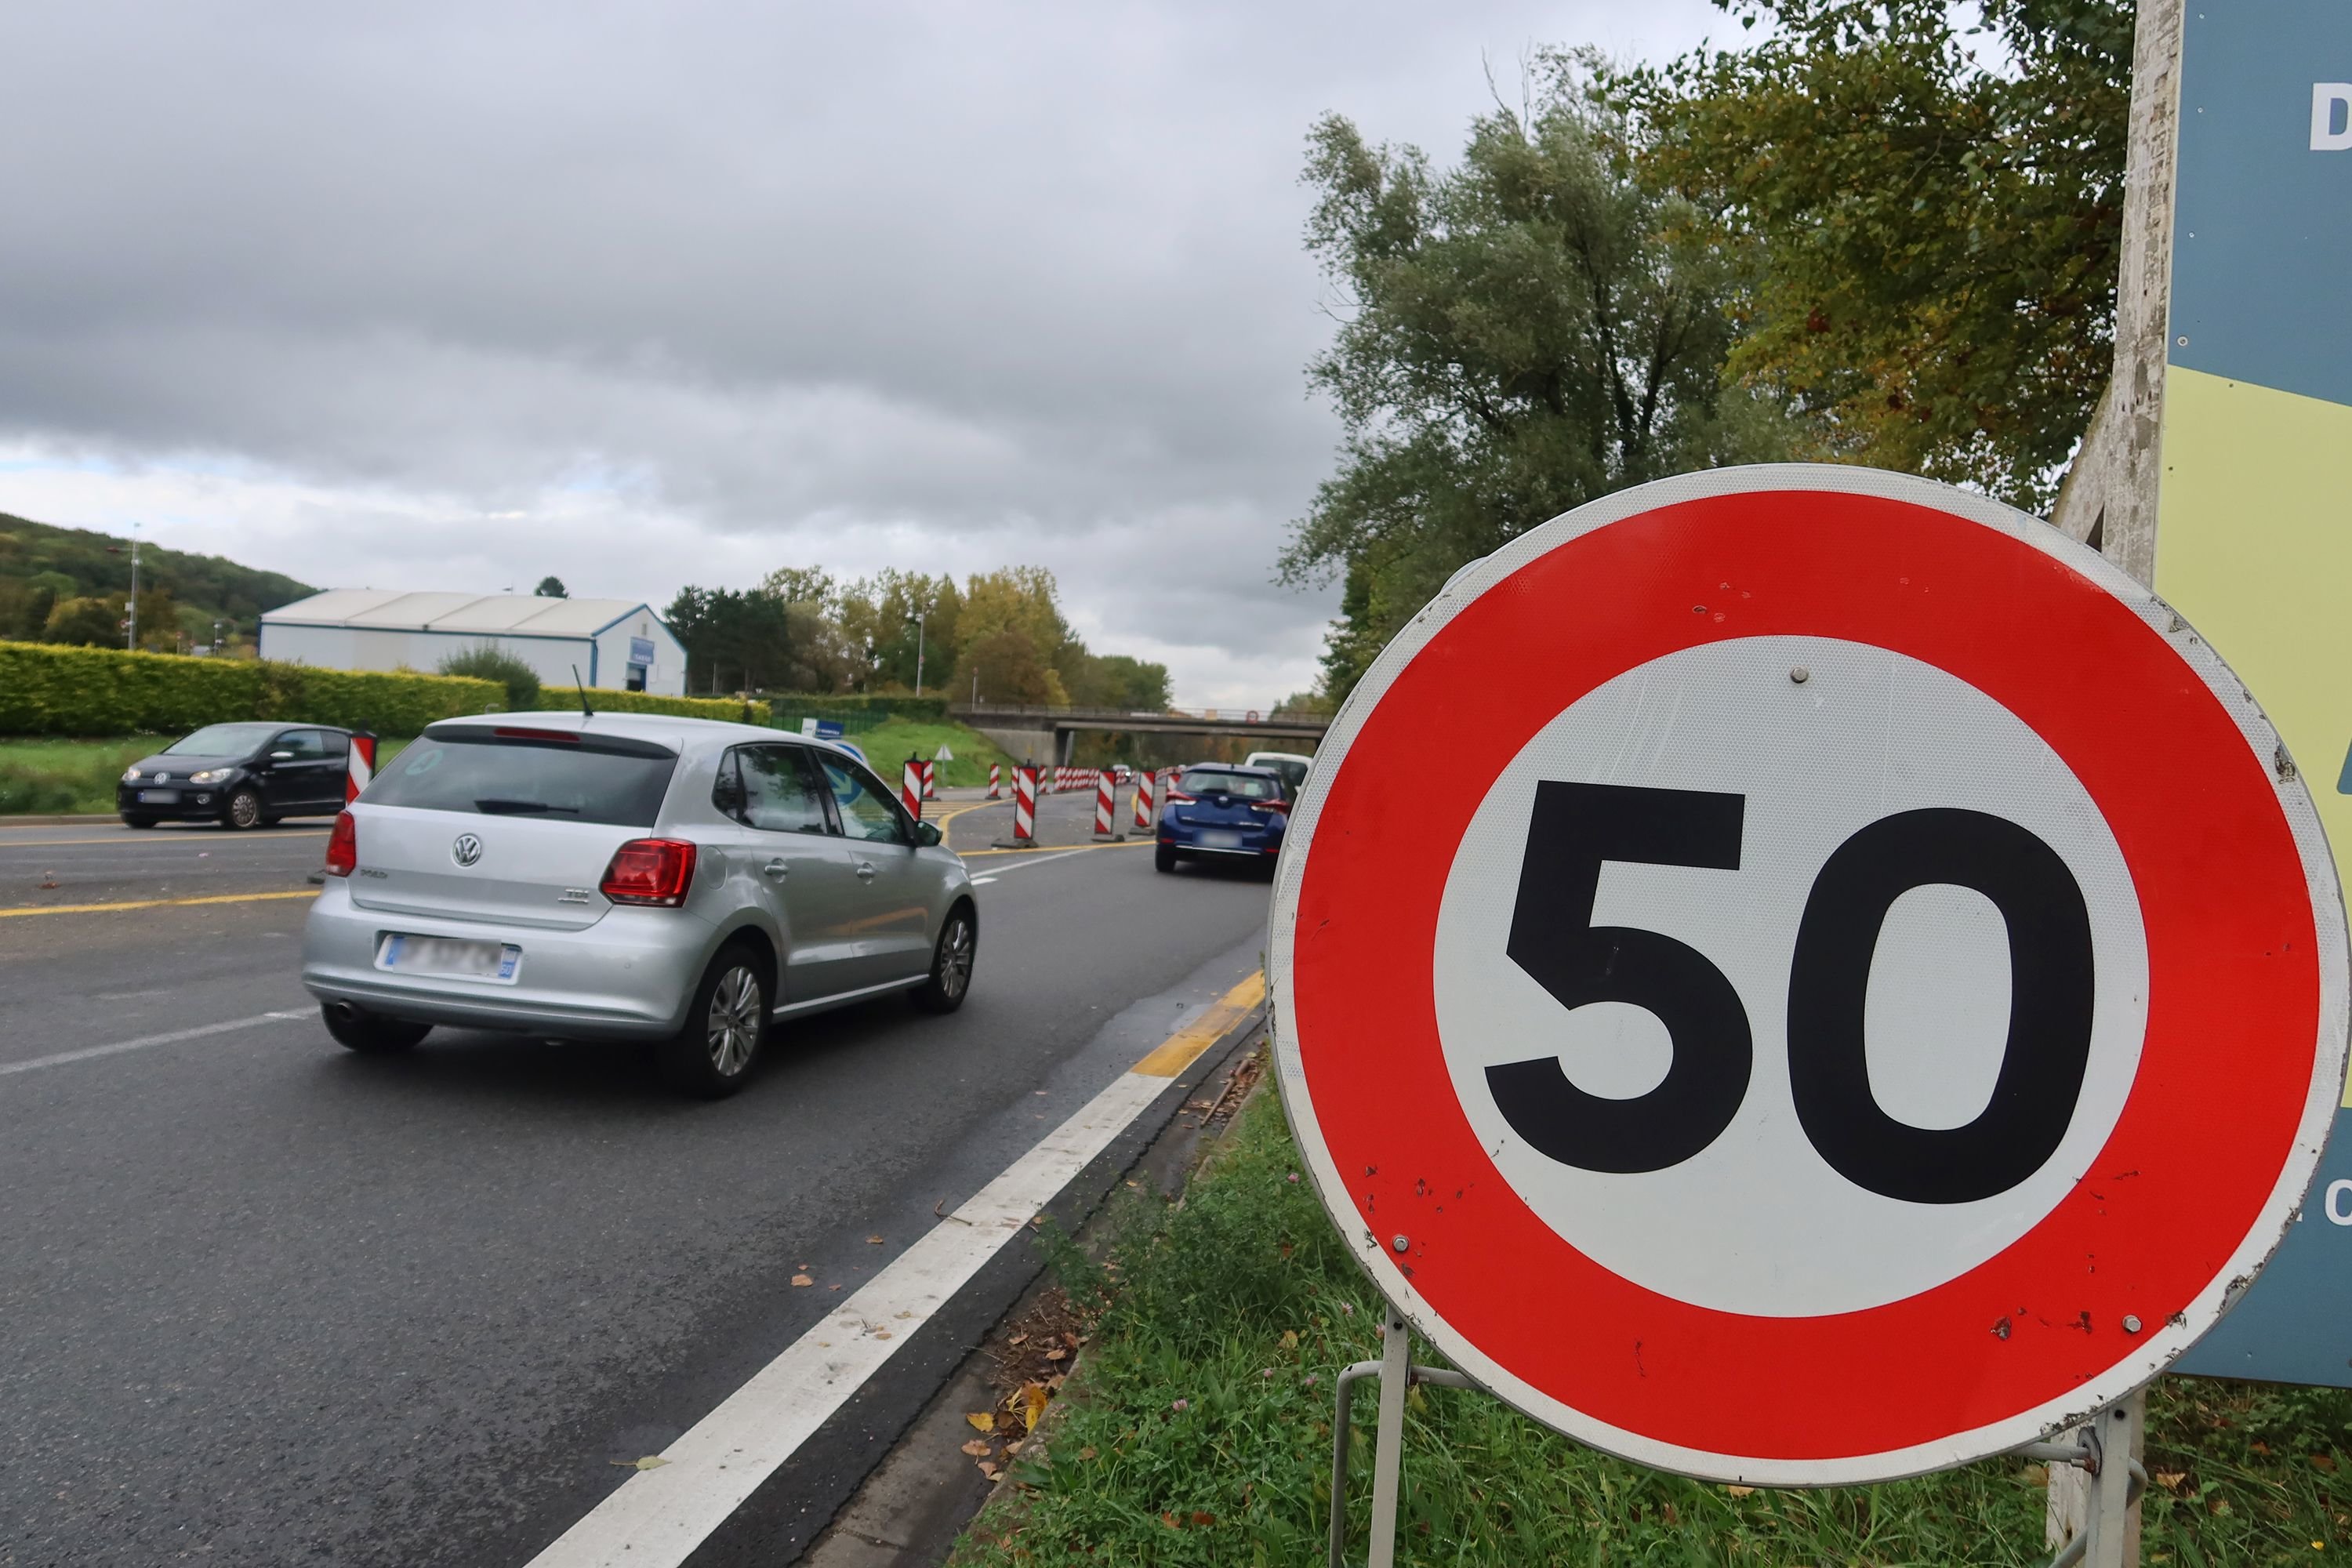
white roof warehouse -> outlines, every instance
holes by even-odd
[[[681,643],[646,604],[618,599],[551,598],[530,595],[334,589],[265,613],[260,618],[260,657],[348,670],[390,670],[403,666],[430,673],[451,655],[488,645],[525,661],[550,688],[571,685],[574,665],[588,685],[682,696],[687,662]]]

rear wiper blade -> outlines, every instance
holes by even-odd
[[[580,808],[541,802],[499,798],[485,798],[474,800],[475,808],[483,814],[506,815],[561,813],[578,815]]]

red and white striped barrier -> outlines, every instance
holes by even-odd
[[[902,769],[901,803],[909,815],[919,820],[922,815],[923,789],[919,760],[910,757]]]
[[[927,801],[938,799],[935,783],[936,762],[926,760],[920,763],[922,798]]]
[[[1110,839],[1115,836],[1116,819],[1115,786],[1111,773],[1106,769],[1096,772],[1096,793],[1094,835],[1097,839]]]
[[[985,799],[992,801],[1001,800],[1003,796],[1001,787],[1001,764],[992,763],[989,770],[989,784]]]
[[[1034,845],[1035,807],[1039,771],[1034,765],[1024,764],[1016,769],[1013,837],[1016,845]]]
[[[1155,772],[1149,769],[1138,769],[1135,774],[1135,785],[1132,807],[1132,826],[1137,833],[1152,832],[1156,827]]]
[[[378,739],[371,732],[360,731],[351,737],[347,768],[346,804],[357,799],[372,779]]]

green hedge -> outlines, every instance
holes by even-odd
[[[0,734],[100,735],[184,732],[211,722],[244,720],[297,721],[371,729],[386,735],[412,735],[435,721],[503,706],[505,689],[492,681],[419,674],[335,671],[295,664],[131,652],[123,650],[0,641]]]
[[[770,722],[767,704],[749,700],[677,697],[626,690],[590,688],[587,692],[590,704],[596,711],[651,712],[765,726]],[[540,699],[542,709],[560,710],[577,702],[579,692],[558,684],[543,685]]]
[[[797,731],[805,717],[841,722],[845,734],[857,734],[896,719],[920,723],[940,723],[948,721],[948,700],[929,697],[802,694],[776,696],[769,703],[774,727]]]

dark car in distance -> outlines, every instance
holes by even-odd
[[[1157,825],[1155,867],[1160,872],[1172,872],[1180,860],[1201,858],[1255,861],[1271,870],[1281,846],[1293,795],[1286,780],[1274,769],[1205,763],[1186,769],[1169,789]]]
[[[352,731],[331,726],[234,721],[206,726],[127,768],[118,784],[118,808],[125,825],[146,829],[163,820],[215,822],[226,828],[247,829],[295,816],[338,814],[345,805]]]

